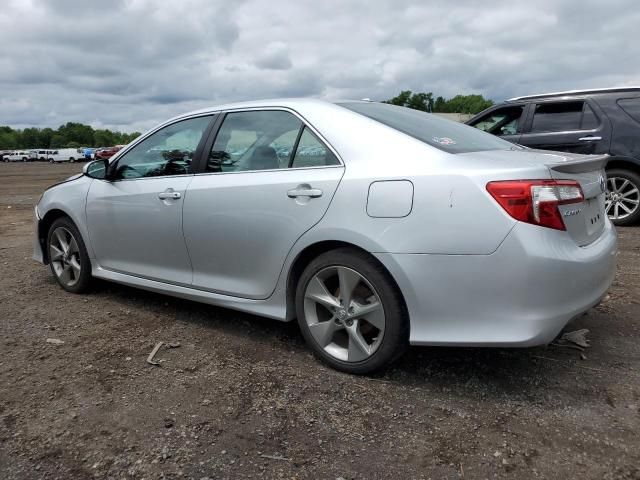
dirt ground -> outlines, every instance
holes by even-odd
[[[306,348],[295,326],[108,283],[99,283],[91,295],[72,295],[57,286],[48,268],[32,262],[32,208],[44,188],[80,170],[81,164],[0,164],[0,479],[60,478],[186,478],[451,479],[518,478],[640,479],[640,227],[620,229],[619,271],[607,301],[569,325],[568,329],[589,328],[591,345],[585,352],[555,346],[529,349],[414,348],[394,367],[379,377],[356,377],[335,372],[318,363]],[[179,343],[178,347],[159,350],[160,368],[147,364],[145,359],[158,341]],[[63,344],[47,343],[47,339],[61,339]]]

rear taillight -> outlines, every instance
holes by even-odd
[[[489,182],[486,187],[488,191],[510,216],[520,221],[560,230],[566,230],[564,222],[557,206],[566,204],[579,203],[584,200],[583,192],[578,182],[561,180],[510,180]]]

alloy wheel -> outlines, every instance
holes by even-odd
[[[81,268],[80,253],[77,241],[69,230],[63,227],[58,227],[51,234],[49,249],[49,257],[54,271],[60,282],[69,287],[73,286],[78,282],[81,272]]]
[[[635,213],[639,207],[640,203],[640,191],[637,185],[625,178],[619,177],[609,177],[607,180],[607,191],[605,203],[606,208],[606,212],[610,219],[614,220],[618,220],[626,218]]]
[[[331,266],[323,269],[313,276],[306,287],[304,301],[304,312],[306,322],[312,337],[323,350],[336,359],[347,362],[361,362],[374,354],[381,344],[385,328],[385,313],[380,297],[367,279],[353,269],[343,266]]]

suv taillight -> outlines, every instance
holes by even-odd
[[[486,187],[488,191],[509,215],[520,221],[559,230],[566,230],[565,225],[558,207],[560,205],[584,202],[584,196],[579,183],[575,181],[565,180],[509,180],[489,182]]]

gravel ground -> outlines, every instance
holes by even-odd
[[[470,478],[557,478],[640,479],[640,334],[639,323],[640,227],[620,229],[619,272],[606,302],[570,324],[567,329],[589,328],[591,345],[585,352],[554,346],[530,349],[414,348],[394,367],[379,377],[352,377],[323,367],[311,356],[295,326],[108,283],[99,283],[91,295],[72,295],[58,287],[47,268],[32,262],[32,208],[43,188],[79,170],[81,165],[0,164],[0,421],[0,479],[56,478],[324,478],[328,479],[417,478],[447,479]],[[177,344],[158,351],[159,368],[146,364],[145,359],[158,341]],[[61,339],[61,344],[47,343],[47,339]]]

